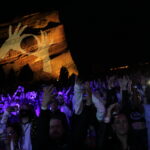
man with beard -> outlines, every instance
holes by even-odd
[[[15,107],[9,106],[8,107],[4,113],[2,117],[1,123],[2,127],[2,131],[5,132],[5,129],[9,128],[11,123],[12,124],[16,123],[20,126],[21,130],[18,139],[18,144],[22,150],[35,150],[36,148],[36,140],[37,122],[37,118],[35,114],[33,106],[29,104],[23,103],[20,107],[19,113],[17,113],[16,114]],[[11,114],[15,112],[15,115]]]
[[[53,92],[55,88],[52,84],[50,87],[48,87],[44,88],[44,92],[43,99],[41,107],[41,111],[39,119],[38,140],[38,150],[44,149],[59,150],[66,150],[68,147],[68,125],[66,117],[64,113],[60,112],[57,106],[56,100],[54,97]],[[50,109],[48,109],[48,107],[50,104]]]
[[[34,146],[38,145],[36,144],[36,140],[37,124],[37,120],[34,110],[33,106],[29,104],[22,104],[20,108],[19,116],[22,128],[22,130],[21,143],[22,146],[20,147],[24,150],[33,150],[37,148]]]

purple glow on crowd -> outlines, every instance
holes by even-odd
[[[16,90],[12,95],[8,94],[7,95],[1,94],[0,95],[0,114],[1,114],[6,110],[8,106],[12,106],[17,108],[18,111],[19,109],[21,104],[24,103],[28,103],[34,106],[35,112],[38,117],[40,113],[41,100],[42,102],[43,95],[43,91],[42,89],[37,91],[36,90],[34,91],[30,91],[24,92],[26,91],[24,87],[19,85]],[[67,105],[70,101],[70,100],[69,96],[67,99],[67,94],[66,94],[64,89],[61,91],[56,91],[58,90],[53,91],[56,93],[53,93],[57,96],[55,97],[58,102],[59,104],[59,102],[63,104],[64,101]],[[14,110],[14,116],[17,112],[17,111],[15,112]]]

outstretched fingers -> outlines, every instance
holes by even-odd
[[[41,31],[41,43],[45,42],[44,41],[44,33],[41,29],[40,33]]]
[[[28,26],[26,25],[24,26],[19,30],[18,31],[18,35],[21,35],[23,32]]]
[[[40,44],[41,46],[39,38],[37,36],[33,35],[32,35],[37,41],[38,48],[40,48]]]
[[[20,22],[15,30],[14,34],[18,34],[20,26],[21,26],[21,24]]]
[[[49,94],[53,92],[55,89],[56,88],[52,85],[48,86],[43,88],[43,89],[45,93],[49,93]]]
[[[8,32],[10,38],[12,35],[12,26],[10,24],[9,29],[9,34]]]
[[[44,38],[46,45],[48,42],[48,35],[44,30]]]
[[[50,33],[50,44],[53,44],[54,43],[54,39],[52,37],[52,33]]]

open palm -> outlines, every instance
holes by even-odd
[[[34,63],[38,61],[41,61],[42,59],[43,63],[43,69],[46,73],[47,72],[51,73],[52,70],[51,69],[50,63],[49,52],[49,48],[52,43],[52,40],[50,43],[48,40],[48,36],[46,32],[42,31],[41,32],[41,39],[40,41],[38,37],[34,36],[38,43],[38,50],[35,52],[31,54],[37,57],[34,62]]]
[[[12,27],[10,24],[9,29],[9,35],[8,39],[4,42],[0,49],[0,59],[3,59],[11,49],[19,51],[23,53],[27,53],[21,48],[21,41],[25,38],[29,36],[34,36],[30,34],[25,34],[21,35],[23,32],[27,27],[27,25],[26,25],[21,28],[19,27],[21,27],[21,23],[19,23],[13,34],[12,31]]]

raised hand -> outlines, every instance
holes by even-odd
[[[44,91],[42,103],[42,107],[47,108],[51,101],[52,99],[53,101],[54,95],[54,91],[57,89],[52,85],[46,87],[44,87],[43,90]]]
[[[65,95],[67,95],[68,97],[70,90],[71,92],[71,88],[73,87],[69,87],[67,91],[66,90]]]
[[[126,90],[127,88],[128,79],[127,79],[124,75],[122,79],[119,79],[119,83],[121,90]]]
[[[106,93],[102,90],[104,89],[101,89],[100,85],[101,84],[95,81],[91,81],[90,84],[91,89],[92,93],[93,96],[97,99],[104,105],[105,105],[106,101]]]
[[[105,111],[105,105],[104,105],[102,97],[100,95],[99,91],[95,91],[95,93],[93,90],[92,95],[92,102],[94,105],[97,111],[96,112],[96,117],[98,121],[102,121],[104,119]]]
[[[130,92],[131,94],[132,90],[132,80],[128,80],[127,87],[128,92]]]
[[[117,103],[113,103],[115,104],[112,104],[108,107],[107,112],[109,114],[111,114],[113,109],[114,109],[120,104]]]
[[[41,61],[42,59],[43,63],[43,71],[51,73],[52,71],[51,65],[50,63],[49,52],[49,48],[53,42],[53,40],[52,40],[49,42],[47,33],[45,31],[41,31],[41,39],[39,40],[40,39],[36,36],[33,37],[37,40],[38,44],[38,49],[37,51],[32,53],[32,55],[36,56],[37,57],[34,62],[34,63],[38,61]]]
[[[100,89],[100,86],[98,82],[94,80],[95,81],[91,81],[90,84],[90,85],[92,89],[92,91],[96,91],[96,90]]]
[[[87,80],[84,84],[84,88],[85,88],[87,92],[91,91],[90,82],[88,81]]]
[[[106,115],[104,121],[105,123],[109,123],[111,119],[111,116],[113,115],[111,115],[113,111],[115,108],[119,108],[119,104],[117,103],[113,103],[115,104],[111,104],[107,109]],[[118,109],[118,111],[119,111],[119,110]]]
[[[107,78],[108,88],[109,89],[113,88],[114,86],[114,76],[113,76],[109,78]]]
[[[83,84],[82,80],[77,76],[75,78],[75,84],[81,87]]]
[[[92,91],[90,86],[90,82],[88,81],[87,80],[84,84],[85,91],[86,97],[86,105],[90,106],[92,103]]]
[[[27,27],[27,25],[26,25],[22,27],[21,28],[21,23],[19,23],[17,27],[14,32],[13,34],[12,31],[12,27],[10,24],[9,29],[9,35],[8,39],[4,42],[0,49],[0,59],[3,59],[11,49],[19,51],[22,53],[26,54],[26,53],[21,47],[21,41],[25,38],[30,36],[34,36],[31,34],[25,34],[21,35],[23,32]]]
[[[82,113],[83,109],[83,85],[82,87],[83,84],[81,80],[80,80],[78,76],[76,76],[75,79],[74,90],[74,94],[72,99],[73,109],[76,115],[78,115]]]

